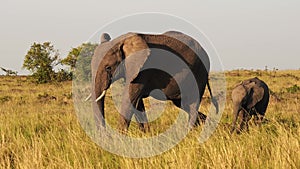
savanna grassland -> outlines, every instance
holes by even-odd
[[[87,136],[81,127],[75,113],[72,98],[72,82],[68,82],[45,84],[36,84],[30,81],[28,77],[14,77],[0,76],[0,168],[183,168],[300,168],[300,74],[300,70],[282,71],[262,71],[235,70],[226,73],[227,87],[227,103],[219,126],[210,139],[201,145],[197,139],[201,130],[201,126],[192,130],[185,139],[172,149],[157,156],[140,159],[127,158],[112,154],[100,148]],[[232,106],[230,96],[232,88],[242,80],[254,76],[258,77],[266,82],[271,90],[271,97],[266,116],[267,121],[259,128],[251,123],[249,133],[236,134],[230,135],[228,127],[232,117]],[[159,119],[150,123],[152,132],[165,129],[173,122],[176,113],[171,113],[177,108],[169,103],[167,109]],[[108,122],[116,123],[117,114],[112,105],[109,105],[111,101],[108,95],[107,101]],[[206,114],[210,103],[206,92],[200,111]],[[129,130],[130,134],[134,133],[141,134],[134,123]]]

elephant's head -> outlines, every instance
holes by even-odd
[[[128,33],[117,38],[111,41],[110,40],[110,36],[107,34],[103,34],[101,38],[101,44],[99,44],[94,53],[92,61],[93,86],[94,95],[93,99],[97,102],[100,109],[100,113],[104,116],[104,98],[106,91],[110,86],[113,81],[123,77],[126,79],[126,83],[129,83],[135,79],[148,57],[150,53],[147,43],[141,37],[136,34],[132,33]]]

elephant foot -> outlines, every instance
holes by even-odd
[[[150,127],[148,123],[141,123],[139,124],[139,128],[142,132],[146,133],[150,132]]]
[[[119,127],[118,125],[119,132],[123,134],[127,134],[130,122],[132,121],[128,120],[122,116],[120,118]]]
[[[207,116],[204,114],[200,112],[198,112],[198,117],[202,123],[205,123]]]
[[[204,114],[200,112],[198,112],[198,116],[196,120],[195,125],[198,126],[205,123],[205,122],[207,118],[208,117]]]
[[[242,133],[242,129],[235,126],[232,126],[231,131],[230,129],[230,134],[235,134],[233,133],[240,134]]]
[[[244,128],[245,127],[241,128],[237,128],[236,131],[237,134],[241,134],[245,132],[248,133],[249,132],[249,128],[248,127]]]
[[[242,133],[242,129],[234,127],[232,127],[231,131],[230,129],[230,134],[234,134],[234,133],[238,134],[238,135]]]

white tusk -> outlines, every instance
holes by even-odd
[[[102,99],[105,95],[106,94],[106,90],[104,90],[100,96],[94,101],[97,102]]]
[[[87,101],[91,98],[92,94],[89,94],[87,98],[84,100]]]

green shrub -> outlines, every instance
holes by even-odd
[[[290,86],[292,87],[286,88],[286,89],[288,93],[298,93],[296,92],[300,91],[300,87],[299,86],[295,84],[296,85]]]
[[[55,80],[59,82],[65,81],[72,80],[72,72],[69,72],[63,69],[62,69],[56,73],[56,75]]]
[[[12,98],[11,96],[1,96],[0,99],[0,103],[2,103],[10,101]]]

